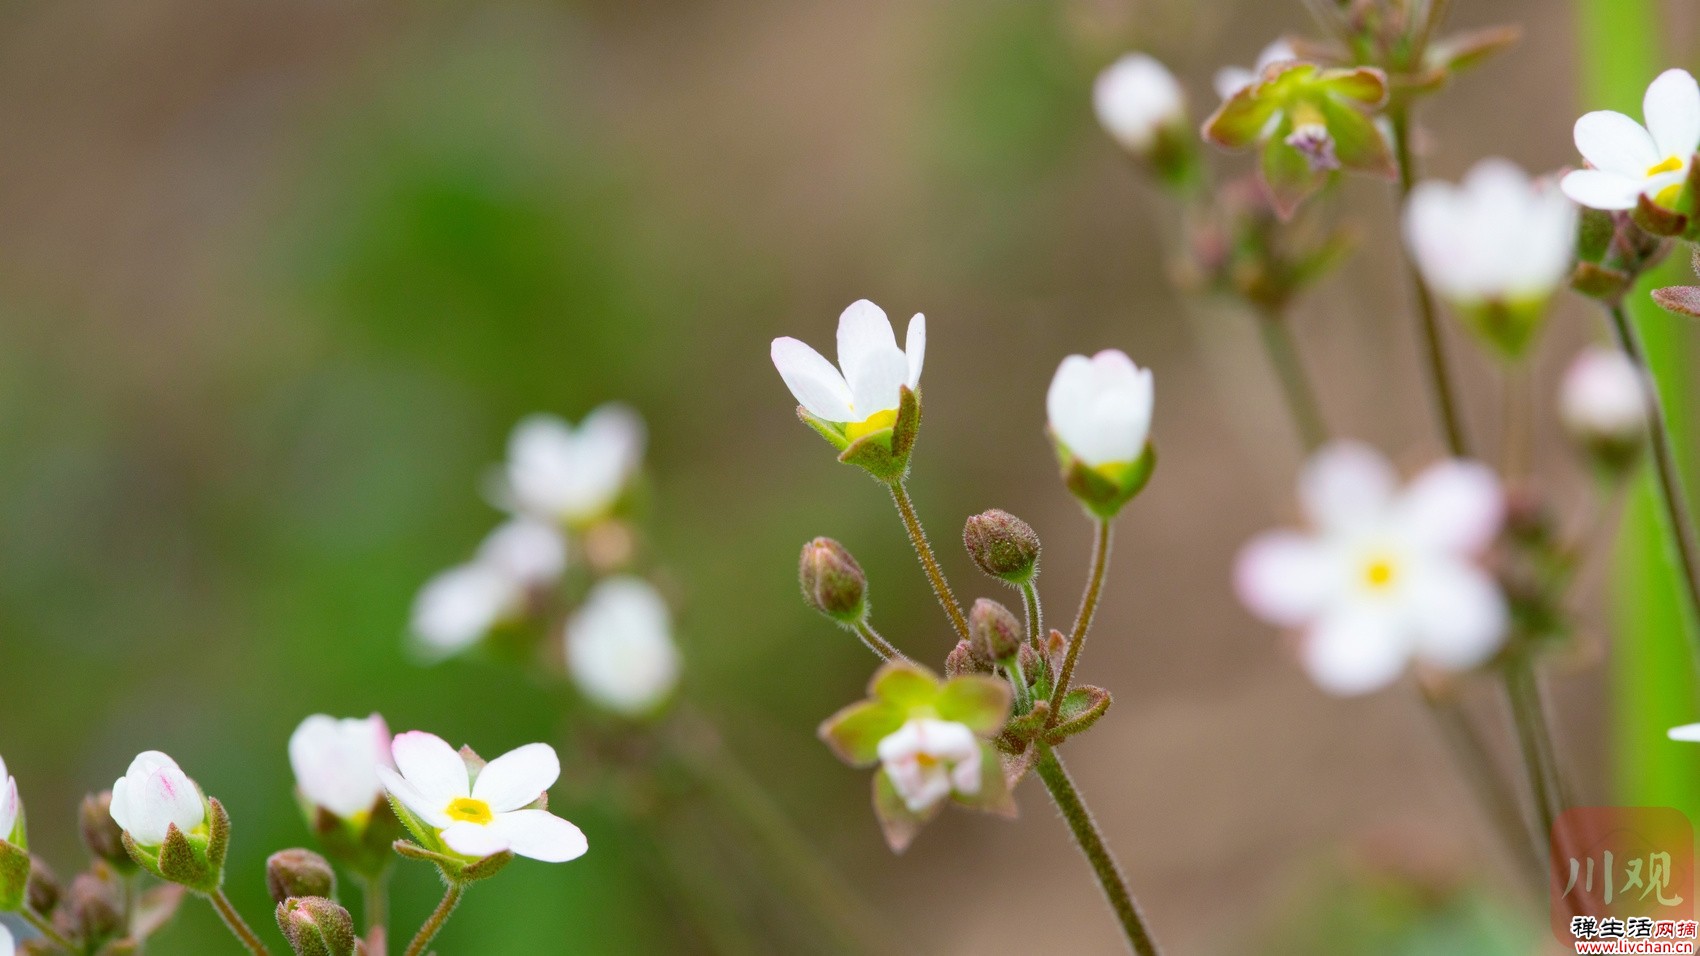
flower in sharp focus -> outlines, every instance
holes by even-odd
[[[544,810],[547,789],[559,778],[560,768],[556,750],[544,743],[527,744],[484,764],[464,756],[440,738],[422,731],[398,734],[391,745],[395,769],[381,765],[376,769],[387,791],[406,813],[399,814],[429,850],[437,844],[466,859],[481,859],[506,852],[546,862],[565,862],[586,853],[587,839],[575,825]]]
[[[1226,100],[1255,83],[1271,64],[1297,60],[1298,56],[1291,44],[1282,37],[1267,45],[1259,54],[1252,69],[1236,66],[1227,66],[1218,70],[1213,79],[1214,88],[1222,100]]]
[[[198,787],[167,754],[156,751],[140,753],[132,762],[125,776],[117,780],[112,787],[111,815],[135,843],[143,847],[157,847],[164,844],[172,827],[186,835],[204,831],[207,818],[205,798]]]
[[[1647,391],[1640,370],[1620,349],[1590,346],[1578,355],[1565,373],[1560,394],[1560,418],[1572,437],[1594,462],[1611,474],[1620,473],[1633,464],[1638,455],[1648,427]]]
[[[1126,354],[1118,350],[1104,350],[1091,357],[1070,354],[1059,366],[1047,391],[1046,404],[1049,431],[1061,460],[1065,481],[1074,495],[1101,517],[1113,516],[1147,481],[1155,459],[1149,443],[1154,401],[1154,382],[1151,370],[1138,368]]]
[[[678,680],[681,662],[672,635],[671,616],[665,601],[652,585],[636,577],[612,577],[597,583],[565,625],[565,652],[569,672],[582,693],[598,705],[624,715],[639,716],[653,711],[668,699]]]
[[[1700,147],[1700,88],[1689,72],[1674,68],[1659,75],[1647,89],[1643,104],[1644,127],[1628,116],[1614,111],[1596,111],[1585,114],[1574,125],[1574,143],[1591,168],[1569,172],[1561,183],[1564,192],[1580,204],[1602,210],[1633,210],[1643,198],[1667,211],[1677,209],[1694,154]]]
[[[1518,166],[1503,159],[1486,159],[1474,166],[1457,187],[1441,181],[1425,181],[1415,188],[1404,211],[1405,240],[1426,281],[1443,300],[1447,301],[1476,333],[1509,358],[1523,354],[1534,335],[1548,299],[1569,277],[1575,256],[1578,209],[1547,180],[1531,180]]]
[[[1401,489],[1391,465],[1377,451],[1355,442],[1337,442],[1317,452],[1306,466],[1299,483],[1300,499],[1314,529],[1307,533],[1282,529],[1257,537],[1240,552],[1235,572],[1236,590],[1246,606],[1268,623],[1300,630],[1299,658],[1309,674],[1324,690],[1344,696],[1372,691],[1392,683],[1412,659],[1443,670],[1465,670],[1487,662],[1504,645],[1509,623],[1508,605],[1496,581],[1477,561],[1496,539],[1506,508],[1498,478],[1483,464],[1453,459],[1433,465]]]
[[[346,820],[364,820],[383,797],[384,789],[377,773],[378,765],[393,766],[390,750],[391,735],[383,718],[376,713],[366,718],[337,719],[323,714],[315,714],[302,721],[288,741],[288,757],[301,794],[308,803]]]
[[[529,612],[532,594],[555,583],[566,566],[566,542],[554,527],[529,518],[515,518],[501,525],[486,538],[472,561],[443,571],[427,582],[415,599],[411,616],[411,629],[427,656],[442,657],[456,653],[478,642],[498,626],[523,620]]]
[[[576,428],[559,417],[541,414],[528,417],[517,425],[509,440],[508,459],[498,474],[490,495],[500,507],[544,521],[579,528],[604,517],[613,509],[640,464],[644,450],[646,431],[642,418],[627,405],[609,402],[592,411]]]

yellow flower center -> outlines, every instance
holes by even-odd
[[[878,412],[859,422],[848,423],[846,427],[846,436],[852,443],[870,434],[890,429],[894,426],[897,418],[897,409],[889,409]]]
[[[1372,558],[1363,567],[1363,580],[1371,590],[1384,590],[1392,586],[1397,577],[1397,568],[1395,562],[1387,556],[1379,555]]]
[[[930,768],[937,765],[939,762],[937,758],[931,754],[922,752],[915,755],[916,763],[923,768]]]
[[[1683,165],[1682,160],[1674,155],[1648,168],[1645,176],[1652,177],[1664,173],[1679,171]]]
[[[445,810],[445,814],[456,821],[487,825],[493,821],[493,814],[488,803],[470,797],[454,799]]]

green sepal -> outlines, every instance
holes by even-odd
[[[222,871],[213,869],[208,860],[209,835],[200,833],[186,834],[171,823],[163,843],[157,847],[142,847],[126,832],[123,837],[124,846],[134,861],[143,869],[165,881],[183,886],[195,892],[210,895],[218,890],[222,882]]]
[[[1579,261],[1573,271],[1569,281],[1572,289],[1585,296],[1609,303],[1617,302],[1632,284],[1635,278],[1626,272],[1586,261]]]
[[[461,886],[493,877],[514,860],[514,854],[510,851],[503,851],[483,858],[471,859],[449,852],[438,852],[404,840],[397,840],[393,847],[398,854],[404,857],[430,863],[437,867],[443,878],[448,883]]]
[[[1522,359],[1542,326],[1547,298],[1543,297],[1514,301],[1488,300],[1467,304],[1455,304],[1454,308],[1463,324],[1502,359],[1513,362]]]
[[[1238,91],[1221,104],[1203,124],[1201,130],[1203,138],[1216,145],[1230,149],[1243,149],[1256,143],[1264,134],[1265,129],[1282,106],[1273,98],[1262,93],[1267,80],[1260,79]]]
[[[327,856],[366,878],[381,877],[392,861],[391,851],[393,842],[402,835],[403,829],[388,800],[382,797],[377,799],[363,821],[344,818],[312,803],[297,789],[296,798],[308,826]]]
[[[1397,177],[1398,169],[1392,148],[1373,118],[1357,107],[1333,98],[1322,98],[1318,104],[1326,120],[1327,128],[1334,141],[1335,155],[1343,167],[1392,179]]]
[[[1088,729],[1106,713],[1112,702],[1112,695],[1105,689],[1090,685],[1081,685],[1070,690],[1065,696],[1058,713],[1058,724],[1051,729],[1048,739],[1054,743]]]
[[[1017,716],[1008,722],[1000,739],[1008,739],[1022,746],[1011,748],[1015,752],[1025,751],[1025,744],[1039,735],[1049,721],[1050,713],[1048,699],[1038,699],[1028,713]]]
[[[1690,217],[1681,212],[1660,206],[1643,194],[1638,197],[1636,207],[1631,214],[1637,226],[1653,236],[1668,237],[1682,236],[1688,228]],[[1692,192],[1692,186],[1684,191]]]
[[[869,433],[843,446],[839,458],[841,462],[859,467],[880,480],[888,483],[902,480],[908,472],[909,460],[920,422],[921,409],[918,394],[906,386],[900,386],[900,402],[893,425],[889,428]]]
[[[1466,32],[1443,38],[1429,46],[1424,58],[1429,66],[1449,74],[1475,67],[1490,57],[1511,47],[1522,39],[1522,29],[1515,24],[1505,24]]]
[[[1576,255],[1579,262],[1598,264],[1603,262],[1617,233],[1618,221],[1611,212],[1582,206],[1579,217]]]
[[[819,418],[806,410],[803,406],[799,405],[797,409],[798,418],[813,429],[835,447],[838,451],[842,452],[849,446],[849,441],[845,434],[843,424],[830,422]]]
[[[963,794],[952,790],[952,800],[963,806],[1009,818],[1016,817],[1018,811],[1004,773],[1001,758],[990,742],[982,740],[979,744],[981,782],[975,794]]]
[[[863,700],[843,708],[819,726],[818,735],[841,760],[854,767],[866,767],[878,762],[878,743],[902,727],[908,717],[905,709],[887,701],[879,700]]]
[[[940,719],[964,724],[978,736],[985,737],[997,734],[1008,719],[1012,703],[1011,686],[1005,681],[994,677],[978,675],[962,675],[947,681],[934,699],[933,706]]]
[[[357,951],[357,939],[352,918],[347,910],[330,899],[318,897],[292,897],[277,905],[274,915],[279,927],[296,956],[353,956]]]
[[[15,912],[23,909],[27,894],[27,889],[31,868],[31,860],[27,849],[9,841],[0,841],[0,911]]]
[[[447,849],[442,844],[435,828],[420,818],[395,796],[386,791],[386,798],[394,815],[407,832],[413,836],[419,848],[423,848],[433,852],[447,854]],[[391,847],[405,856],[410,855],[402,850],[405,841],[397,840]]]
[[[896,790],[886,771],[882,768],[873,775],[873,808],[889,847],[895,853],[902,854],[919,832],[939,811],[943,805],[942,800],[919,814],[911,811]]]
[[[906,717],[917,710],[931,707],[940,690],[940,681],[932,672],[913,662],[899,659],[887,662],[878,669],[870,680],[867,690],[870,698],[888,703],[901,709]]]
[[[1327,68],[1320,71],[1313,82],[1314,86],[1333,97],[1354,102],[1367,109],[1376,109],[1386,104],[1390,92],[1386,74],[1375,67]]]
[[[1111,519],[1147,485],[1154,470],[1157,458],[1154,444],[1148,442],[1139,458],[1108,474],[1103,470],[1089,466],[1078,460],[1060,442],[1056,442],[1065,486],[1092,514],[1105,520]]]

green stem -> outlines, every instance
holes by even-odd
[[[1555,759],[1540,693],[1532,662],[1526,652],[1516,652],[1504,666],[1504,678],[1507,696],[1526,770],[1537,830],[1536,845],[1546,852],[1555,834],[1555,823],[1564,806],[1563,788]]]
[[[1075,667],[1098,604],[1111,550],[1111,521],[1099,518],[1097,524],[1090,575],[1074,625],[1062,667],[1053,690],[1049,705],[1053,725],[1060,717],[1062,703],[1068,691]]]
[[[249,951],[257,956],[267,956],[269,950],[246,923],[230,902],[222,889],[218,889],[206,897],[230,930]]]
[[[388,872],[387,867],[384,872],[365,878],[363,882],[364,902],[364,916],[368,928],[366,936],[369,956],[385,956],[387,948],[388,904]]]
[[[456,884],[448,887],[443,898],[413,938],[403,956],[422,956],[430,942],[440,931],[465,893],[464,886]]]
[[[1141,956],[1156,956],[1158,950],[1146,926],[1118,865],[1103,839],[1093,817],[1060,759],[1050,746],[1042,742],[1034,742],[1041,752],[1034,769],[1068,824],[1076,842],[1090,864],[1105,896],[1120,923],[1133,951]]]
[[[79,948],[58,931],[48,919],[34,910],[31,906],[26,905],[21,911],[22,917],[46,938],[69,953],[77,953]]]
[[[1036,651],[1042,651],[1042,610],[1038,592],[1032,581],[1028,580],[1020,585],[1023,597],[1024,610],[1027,622],[1029,642]]]
[[[1258,316],[1257,322],[1265,349],[1280,382],[1293,421],[1307,452],[1314,452],[1327,441],[1328,432],[1319,402],[1294,345],[1292,334],[1283,314],[1270,313]]]
[[[1455,457],[1468,457],[1469,448],[1461,423],[1433,298],[1407,248],[1403,254],[1416,302],[1419,331],[1437,415],[1449,452]],[[1409,114],[1402,105],[1390,108],[1387,114],[1392,127],[1399,174],[1399,211],[1401,215],[1415,180],[1414,160],[1409,141]]]
[[[967,621],[962,610],[958,604],[929,545],[924,531],[905,486],[901,480],[890,482],[889,488],[903,521],[912,544],[925,570],[937,598],[949,617],[960,638],[965,640],[969,637]]]
[[[1503,842],[1520,869],[1528,872],[1533,886],[1539,891],[1546,886],[1546,878],[1539,845],[1531,843],[1529,832],[1514,795],[1509,791],[1487,746],[1456,700],[1437,695],[1424,688],[1422,696],[1463,775],[1467,779]]]
[[[901,653],[881,635],[864,619],[856,622],[853,629],[867,647],[884,661],[899,660],[908,660],[907,656]]]

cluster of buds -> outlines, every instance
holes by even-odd
[[[1292,45],[1303,58],[1327,65],[1375,67],[1387,76],[1391,94],[1396,104],[1439,91],[1454,74],[1472,67],[1515,44],[1522,33],[1516,26],[1495,26],[1449,35],[1441,35],[1447,4],[1420,0],[1342,0],[1311,5],[1325,33],[1321,40],[1300,39]]]

